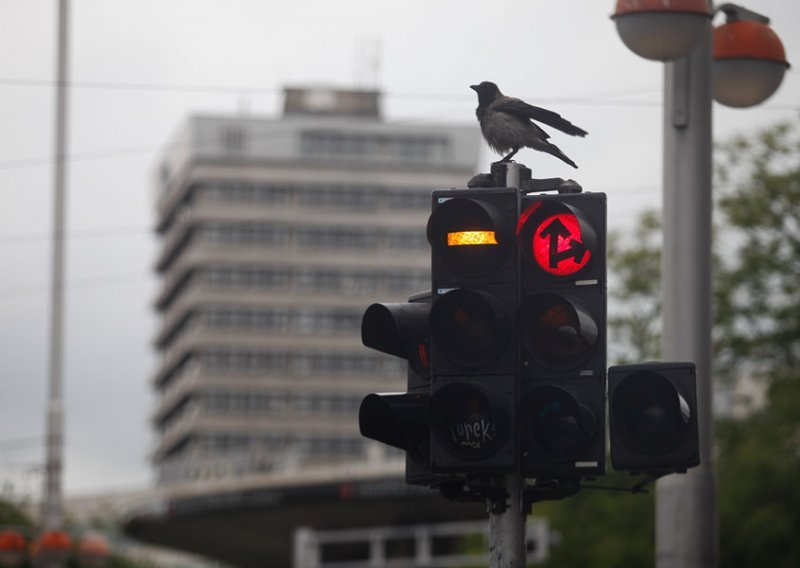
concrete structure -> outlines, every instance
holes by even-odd
[[[293,530],[301,526],[322,529],[451,521],[485,517],[484,505],[449,504],[432,490],[403,484],[403,454],[360,437],[357,420],[359,402],[369,392],[405,389],[406,363],[362,347],[359,324],[365,308],[374,301],[401,301],[430,286],[430,254],[425,232],[433,188],[463,187],[475,172],[479,148],[478,126],[392,124],[381,120],[378,92],[319,89],[287,89],[284,116],[278,119],[228,116],[192,116],[167,150],[158,173],[157,227],[163,242],[156,266],[164,281],[155,302],[163,320],[154,343],[163,355],[153,381],[159,397],[152,419],[160,434],[152,457],[158,472],[158,487],[127,510],[125,532],[143,542],[196,553],[239,566],[290,566]]]
[[[153,382],[160,398],[152,418],[160,434],[153,456],[160,485],[238,478],[330,464],[383,458],[384,446],[368,443],[358,433],[357,408],[366,392],[404,389],[404,363],[361,347],[359,322],[366,306],[373,301],[404,301],[409,294],[429,288],[429,251],[424,229],[430,209],[431,189],[463,186],[475,171],[480,137],[476,127],[392,124],[381,120],[378,92],[287,88],[284,116],[278,119],[228,116],[197,116],[190,118],[167,150],[158,174],[158,230],[163,240],[157,267],[164,281],[155,303],[163,319],[155,343],[163,356]]]
[[[450,503],[431,489],[405,484],[403,480],[404,459],[391,459],[380,462],[343,464],[303,469],[298,471],[255,475],[245,478],[199,481],[190,484],[163,486],[128,509],[124,524],[125,534],[147,544],[195,553],[242,568],[289,568],[292,564],[293,532],[302,526],[321,531],[390,525],[394,526],[486,519],[485,503]]]

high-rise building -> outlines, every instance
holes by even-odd
[[[284,115],[277,120],[242,116],[192,116],[168,148],[159,172],[158,231],[163,241],[156,266],[163,280],[155,304],[163,319],[155,341],[162,357],[153,381],[159,396],[153,420],[160,434],[153,456],[160,484],[235,477],[335,462],[380,458],[384,447],[360,437],[357,420],[359,402],[367,392],[404,390],[405,364],[361,346],[360,322],[365,306],[374,301],[405,301],[409,294],[430,288],[429,249],[424,232],[433,188],[463,187],[476,169],[479,144],[478,127],[392,123],[381,120],[378,92],[290,88],[285,91]]]

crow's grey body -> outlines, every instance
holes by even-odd
[[[494,83],[485,81],[477,85],[470,86],[478,93],[479,103],[476,112],[483,136],[490,147],[501,155],[509,152],[501,161],[509,161],[521,147],[527,147],[553,155],[576,169],[577,165],[556,146],[548,141],[549,135],[532,121],[536,120],[571,135],[583,137],[588,133],[552,111],[530,105],[518,99],[503,95]]]

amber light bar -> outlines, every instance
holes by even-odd
[[[494,231],[461,231],[459,232],[451,232],[447,234],[447,246],[453,246],[488,245],[498,245]]]

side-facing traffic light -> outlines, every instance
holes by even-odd
[[[699,464],[699,449],[697,412],[695,364],[687,362],[672,362],[668,363],[650,363],[618,366],[609,368],[608,385],[610,416],[611,463],[613,468],[638,473],[661,474],[684,471]]]
[[[522,470],[524,475],[544,479],[568,479],[601,475],[605,468],[606,266],[606,196],[600,193],[523,196],[516,234],[521,257],[521,295],[516,317],[516,333],[522,347],[520,358],[520,399],[518,408]]]
[[[430,472],[430,435],[427,419],[430,396],[430,346],[429,334],[430,292],[413,295],[407,303],[375,303],[367,308],[362,319],[362,343],[367,347],[405,359],[408,363],[408,393],[373,393],[363,398],[359,411],[359,427],[362,435],[406,452],[406,482],[410,484],[435,485],[437,480]]]
[[[461,473],[499,473],[512,470],[516,463],[515,455],[514,410],[518,349],[514,340],[514,312],[518,296],[518,257],[514,234],[514,229],[519,209],[519,190],[512,188],[439,190],[433,192],[433,206],[427,229],[428,239],[432,248],[432,306],[430,315],[431,345],[431,400],[429,418],[431,430],[431,466],[433,471]]]

